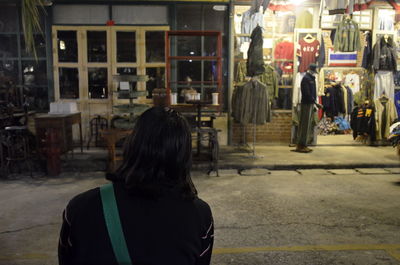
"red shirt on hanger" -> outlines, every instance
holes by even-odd
[[[282,41],[276,45],[274,53],[274,58],[277,59],[293,60],[294,52],[294,43],[287,41]]]
[[[298,70],[298,72],[306,72],[308,68],[311,63],[315,63],[317,58],[319,54],[320,42],[316,39],[312,40],[311,42],[307,41],[304,38],[299,41],[299,46],[300,46],[297,51],[297,56],[301,57],[300,58],[300,64]]]

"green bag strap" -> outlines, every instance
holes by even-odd
[[[114,253],[118,264],[123,265],[128,265],[132,264],[130,256],[128,250],[120,219],[119,213],[116,201],[113,185],[112,183],[100,187],[100,192],[103,208],[104,217]]]

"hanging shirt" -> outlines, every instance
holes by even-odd
[[[316,38],[313,42],[308,42],[303,39],[302,38],[299,42],[299,47],[297,51],[297,56],[301,57],[298,71],[301,72],[306,72],[310,64],[315,63],[318,55],[320,44],[320,43]]]
[[[394,28],[394,22],[393,17],[387,16],[383,17],[379,17],[379,30],[392,31]]]
[[[294,54],[294,44],[293,42],[283,41],[276,45],[274,53],[274,59],[278,59],[283,60],[281,59],[288,60],[293,60]]]
[[[295,8],[294,4],[289,0],[271,0],[269,5],[268,8],[273,11],[293,11]]]
[[[242,34],[251,34],[254,29],[258,26],[263,27],[263,13],[261,12],[252,13],[251,9],[249,9],[242,14],[241,31]],[[250,37],[243,37],[242,42],[245,41],[250,41]]]
[[[348,87],[352,90],[353,94],[359,91],[360,89],[360,78],[358,74],[352,73],[354,74],[347,74],[344,81],[344,85]]]
[[[286,15],[283,20],[282,30],[281,33],[293,33],[295,28],[296,20],[296,16],[294,15]]]
[[[313,15],[307,10],[305,10],[301,12],[300,13],[297,17],[296,24],[296,28],[313,28]]]
[[[343,19],[341,23],[338,26],[336,30],[334,41],[334,49],[335,51],[346,52],[352,52],[360,50],[361,46],[360,37],[360,32],[358,24],[354,21],[350,19]]]

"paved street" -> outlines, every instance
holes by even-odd
[[[371,169],[347,169],[325,170],[319,169],[291,171],[270,171],[254,169],[238,173],[233,170],[222,170],[219,178],[206,176],[203,172],[194,172],[193,177],[201,197],[211,204],[215,221],[215,246],[212,264],[220,265],[301,264],[336,264],[377,265],[400,264],[400,169]],[[58,178],[43,178],[32,180],[26,177],[15,180],[0,180],[0,264],[9,265],[56,264],[56,250],[62,209],[71,197],[80,192],[105,183],[102,172],[64,174]]]

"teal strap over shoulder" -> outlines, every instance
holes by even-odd
[[[104,216],[108,232],[116,259],[119,265],[128,265],[132,264],[130,256],[128,250],[120,219],[119,213],[117,205],[114,190],[112,183],[100,187],[100,192],[103,208]]]

